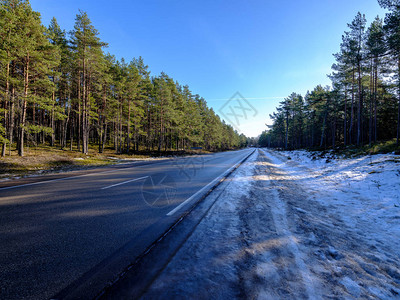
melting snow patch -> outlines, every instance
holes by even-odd
[[[340,282],[352,296],[357,297],[359,297],[361,293],[361,289],[359,285],[354,281],[348,277],[344,277]]]

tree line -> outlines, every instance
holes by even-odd
[[[0,0],[0,134],[1,156],[10,155],[13,149],[17,149],[20,156],[24,156],[24,144],[36,145],[45,144],[88,153],[90,145],[97,145],[99,152],[103,152],[106,147],[113,147],[117,153],[128,153],[136,151],[159,151],[187,149],[191,147],[203,147],[208,150],[221,150],[244,146],[246,142],[246,137],[237,133],[231,126],[227,124],[210,108],[202,97],[192,93],[187,85],[181,85],[163,72],[158,76],[150,76],[149,68],[140,56],[128,62],[123,59],[117,60],[114,55],[103,52],[108,43],[101,41],[99,34],[86,13],[80,10],[76,16],[74,28],[68,33],[59,26],[55,17],[47,28],[41,23],[40,14],[32,10],[29,1],[19,0]]]
[[[274,121],[269,130],[263,131],[259,141],[260,145],[265,146],[288,148],[323,148],[339,146],[371,144],[381,140],[396,138],[399,146],[400,130],[400,2],[396,0],[378,0],[379,4],[389,11],[383,21],[378,15],[368,27],[365,15],[358,13],[348,26],[348,30],[343,33],[339,52],[334,55],[336,61],[332,67],[332,73],[328,75],[332,82],[332,87],[323,87],[319,85],[303,96],[294,92],[282,101],[276,111],[269,117]]]

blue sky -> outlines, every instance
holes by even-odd
[[[189,85],[192,91],[205,98],[217,113],[237,91],[246,98],[257,111],[257,115],[252,114],[237,128],[248,136],[257,136],[266,128],[265,123],[270,123],[268,116],[282,100],[293,92],[304,94],[319,84],[329,85],[331,81],[326,77],[334,60],[332,54],[338,52],[342,34],[358,11],[366,15],[368,22],[372,21],[377,15],[384,17],[385,11],[380,8],[376,0],[284,0],[278,1],[266,0],[198,1],[148,0],[144,1],[74,0],[31,0],[32,9],[41,13],[43,23],[47,26],[52,16],[56,17],[61,27],[68,31],[72,29],[79,9],[87,12],[92,22],[99,32],[101,39],[110,45],[105,51],[113,54],[118,58],[124,57],[128,62],[134,57],[142,56],[149,67],[152,75],[158,75],[162,70],[180,83]]]

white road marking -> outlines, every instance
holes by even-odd
[[[130,180],[115,184],[105,187],[101,188],[103,190],[111,188],[117,186],[122,185],[127,183],[136,181],[147,178],[148,177],[150,176],[145,176],[143,177],[142,177]]]
[[[206,190],[210,188],[215,185],[218,181],[221,181],[226,174],[227,174],[236,167],[239,163],[239,162],[237,163],[222,174],[209,183],[183,202],[175,208],[168,213],[167,212],[167,216],[171,216],[173,215],[184,206],[186,205],[190,202],[200,194]]]
[[[0,188],[0,191],[5,190],[18,188],[22,187],[35,185],[49,183],[57,181],[59,181],[69,179],[74,177],[68,177],[66,178],[61,178],[50,180],[43,181],[31,183],[19,185],[7,187]],[[73,176],[75,177],[79,177],[83,175],[78,175],[80,176]]]
[[[61,178],[49,180],[42,181],[38,182],[30,183],[19,185],[7,187],[0,188],[0,191],[9,189],[13,189],[22,187],[36,185],[50,183],[52,182],[65,180],[82,177],[97,175],[102,174],[111,173],[123,170],[129,170],[129,169],[141,167],[142,166],[132,166],[134,167],[122,168],[121,168],[113,170],[92,173],[79,175],[75,176]],[[130,163],[125,163],[128,164]]]
[[[123,170],[128,170],[133,168],[142,167],[140,166],[132,166],[134,167],[122,168],[112,170],[100,172],[86,174],[74,176],[61,178],[31,183],[6,187],[4,187],[0,188],[0,191],[6,190],[19,188],[29,186],[51,183],[53,182],[67,180],[82,177],[92,176],[102,174],[111,173]],[[166,161],[161,161],[161,163],[165,162],[169,162],[169,160],[164,160]],[[129,163],[123,163],[126,164],[131,164]]]

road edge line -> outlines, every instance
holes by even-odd
[[[105,287],[97,295],[94,299],[97,300],[107,298],[110,291],[128,275],[128,273],[133,271],[153,250],[177,227],[197,206],[201,202],[234,172],[238,168],[250,157],[255,153],[257,149],[254,149],[250,154],[246,156],[240,161],[232,167],[222,174],[225,174],[219,181],[193,203],[191,207],[182,214],[174,223],[139,255],[134,262],[129,265],[119,274]],[[182,245],[190,236],[206,215],[211,207],[215,204],[215,200],[207,210],[198,220],[193,228],[183,238],[183,242],[176,247],[168,257],[166,262],[155,272],[148,284],[138,292],[138,296],[132,298],[134,299],[139,298],[146,291],[148,287],[166,267],[170,261],[175,255]]]

